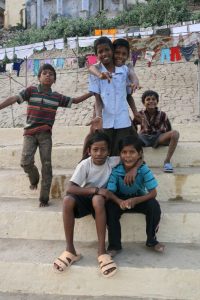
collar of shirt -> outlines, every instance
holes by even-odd
[[[40,83],[37,87],[39,93],[44,93],[50,95],[52,94],[52,90],[50,87],[49,90],[45,90],[43,85],[41,84]]]

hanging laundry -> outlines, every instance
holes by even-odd
[[[174,47],[171,47],[170,58],[171,61],[177,61],[181,60],[180,50],[178,46]]]
[[[132,63],[133,61],[133,65],[134,67],[138,58],[141,53],[141,51],[132,51],[131,55]]]
[[[180,47],[181,54],[183,55],[186,61],[189,61],[191,58],[194,50],[196,46],[194,43],[193,45],[184,47]]]
[[[38,76],[38,74],[40,66],[40,60],[38,59],[34,59],[34,67],[33,68],[34,76]]]
[[[45,59],[44,62],[46,64],[51,64],[52,63],[51,59]]]
[[[0,73],[2,73],[6,72],[6,64],[0,64]]]
[[[160,60],[163,65],[165,59],[166,60],[168,61],[166,62],[170,62],[170,49],[168,48],[162,48],[161,51],[161,59]]]
[[[33,60],[31,59],[29,60],[28,58],[27,63],[27,70],[28,72],[32,72],[33,70]]]
[[[94,55],[88,55],[86,58],[86,62],[88,66],[92,65],[97,63],[97,57]]]
[[[56,68],[61,69],[63,69],[64,65],[64,58],[57,58],[56,67]]]
[[[11,75],[13,68],[13,63],[7,63],[6,66],[6,72],[9,72]]]
[[[111,35],[115,35],[117,33],[117,29],[108,29],[108,34]]]
[[[77,62],[77,59],[75,58],[67,58],[66,61],[67,68],[68,67],[72,68],[73,67],[75,62]]]
[[[17,71],[17,76],[19,77],[21,66],[24,61],[25,60],[19,59],[16,61],[18,62],[14,62],[13,65],[13,70]]]
[[[102,32],[101,29],[95,29],[95,33],[94,31],[95,36],[101,36]]]
[[[148,64],[147,62],[148,67],[150,67],[152,62],[153,57],[155,53],[154,51],[146,51],[145,54],[145,59],[148,60]]]

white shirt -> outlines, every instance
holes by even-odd
[[[131,122],[129,114],[127,99],[127,94],[128,72],[128,67],[124,65],[120,67],[115,67],[115,73],[112,74],[112,78],[110,83],[106,80],[102,80],[97,77],[93,75],[89,75],[89,91],[93,92],[100,95],[103,103],[102,117],[103,119],[103,128],[112,128],[119,129],[129,127],[131,126]],[[99,64],[99,72],[108,72],[104,65]]]
[[[93,162],[91,157],[81,161],[77,166],[70,180],[72,182],[82,187],[94,187],[105,188],[110,175],[113,167],[114,167],[119,163],[120,159],[117,155],[117,157],[112,156],[114,157],[108,157],[103,165],[95,165]]]

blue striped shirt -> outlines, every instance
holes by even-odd
[[[119,165],[114,168],[113,169],[107,184],[107,189],[114,193],[119,197],[122,199],[126,199],[130,197],[141,196],[147,194],[149,190],[155,189],[158,185],[157,181],[148,166],[144,163],[138,168],[137,173],[135,180],[132,185],[129,186],[124,183],[124,179],[126,174],[126,172],[122,163],[119,164]]]

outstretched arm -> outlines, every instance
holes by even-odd
[[[91,74],[99,78],[100,79],[106,79],[110,82],[112,77],[110,73],[108,72],[100,72],[98,68],[98,65],[91,65],[88,69],[90,74]]]
[[[72,103],[73,103],[77,104],[82,102],[86,100],[95,94],[91,92],[90,92],[88,93],[87,93],[81,96],[74,98],[73,97]]]
[[[19,98],[18,96],[12,96],[10,97],[9,97],[2,102],[0,104],[0,110],[6,108],[6,107],[11,105],[17,102]]]

